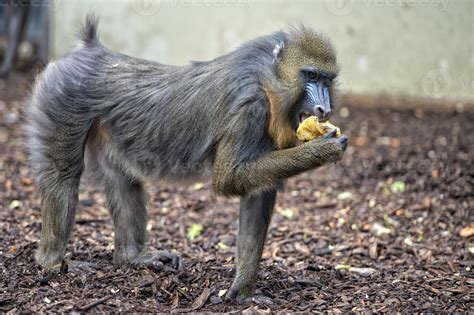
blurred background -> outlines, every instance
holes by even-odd
[[[385,94],[449,99],[456,101],[472,100],[474,96],[474,60],[473,21],[474,3],[469,0],[300,0],[293,1],[273,0],[85,0],[81,1],[63,0],[2,0],[1,12],[12,6],[16,11],[28,8],[26,33],[20,42],[20,57],[30,57],[33,52],[40,60],[57,58],[66,53],[73,47],[76,34],[87,12],[94,11],[100,18],[100,40],[112,49],[132,55],[174,65],[181,65],[193,60],[208,60],[229,52],[245,41],[280,29],[284,30],[303,24],[327,34],[335,44],[342,69],[339,85],[344,93],[367,94]],[[1,17],[3,26],[8,18],[4,13]],[[1,47],[5,50],[6,42],[3,38]],[[14,24],[15,17],[9,17]]]

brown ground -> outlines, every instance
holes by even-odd
[[[474,113],[432,113],[424,111],[405,111],[349,108],[350,116],[335,120],[350,137],[350,145],[342,162],[291,179],[284,194],[280,195],[261,265],[258,291],[269,298],[242,305],[222,301],[219,294],[229,287],[234,271],[233,253],[237,228],[238,200],[216,198],[207,183],[183,187],[161,184],[150,185],[150,248],[176,250],[182,254],[187,267],[180,273],[169,270],[158,273],[145,269],[117,268],[112,265],[113,231],[100,189],[84,180],[76,224],[67,253],[69,259],[89,261],[94,264],[91,273],[47,275],[32,261],[41,226],[38,196],[27,165],[22,140],[20,110],[30,81],[17,78],[8,83],[0,82],[0,311],[122,311],[149,312],[179,310],[219,311],[256,310],[293,311],[328,311],[337,312],[360,311],[441,312],[472,311],[474,248],[473,224],[474,144]],[[194,222],[204,225],[204,232],[191,242],[186,236],[187,230]],[[339,265],[367,268],[368,275],[362,275],[355,270],[335,269]]]

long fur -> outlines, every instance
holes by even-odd
[[[80,36],[80,43],[74,51],[49,65],[38,78],[26,110],[28,121],[27,133],[32,162],[40,181],[40,187],[53,184],[56,178],[77,175],[81,171],[85,144],[92,126],[105,130],[110,141],[102,141],[100,145],[111,161],[121,169],[129,171],[131,177],[143,177],[153,174],[165,179],[183,180],[198,177],[211,164],[217,144],[225,134],[237,132],[245,145],[236,148],[235,156],[241,157],[238,163],[253,159],[262,152],[274,149],[274,142],[268,135],[265,127],[269,122],[270,110],[264,85],[277,84],[274,48],[287,40],[287,34],[282,32],[259,38],[222,57],[206,62],[193,62],[187,66],[176,67],[131,57],[111,51],[103,46],[97,38],[97,19],[89,15]],[[243,116],[236,114],[243,111],[247,112],[246,122],[241,122]]]
[[[252,295],[266,233],[275,201],[277,183],[291,176],[341,158],[348,138],[319,139],[292,148],[293,125],[302,107],[301,66],[323,67],[326,58],[332,65],[332,51],[316,34],[302,28],[299,32],[279,32],[250,41],[227,55],[205,62],[195,62],[179,68],[116,53],[104,47],[97,38],[97,19],[90,15],[79,35],[79,42],[75,50],[48,66],[38,78],[27,105],[27,136],[32,162],[38,178],[42,205],[42,236],[35,259],[42,266],[54,268],[62,263],[73,224],[79,184],[84,165],[94,173],[104,188],[115,231],[114,262],[120,264],[128,263],[155,267],[162,264],[159,253],[148,253],[144,248],[146,240],[146,201],[142,178],[153,176],[163,179],[183,181],[207,175],[212,164],[214,190],[221,195],[241,195],[241,204],[237,256],[237,273],[229,294],[232,299]],[[316,51],[306,47],[316,45]]]

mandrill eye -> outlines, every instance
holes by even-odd
[[[316,80],[318,77],[318,73],[315,71],[308,71],[307,73],[307,77],[312,80]]]

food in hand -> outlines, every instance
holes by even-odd
[[[340,128],[334,125],[329,121],[319,122],[318,117],[314,116],[310,116],[303,121],[299,126],[297,130],[296,135],[299,140],[305,141],[309,141],[322,136],[331,130],[336,129],[335,137],[341,137],[341,133]]]

